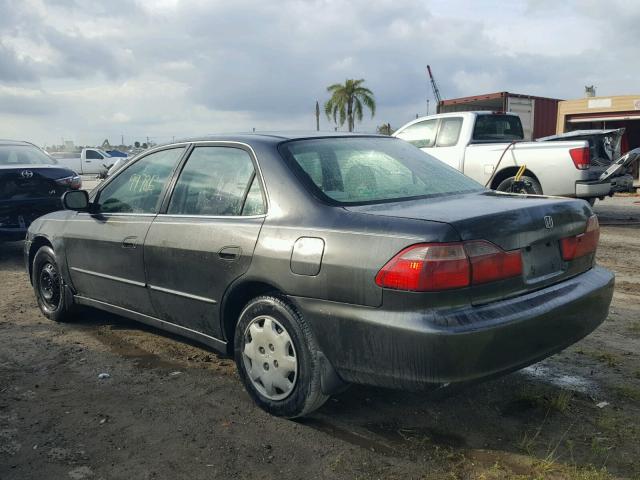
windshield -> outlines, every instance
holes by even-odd
[[[55,165],[56,161],[34,146],[30,145],[0,145],[0,165],[4,166],[17,165]]]
[[[523,140],[524,136],[521,121],[519,117],[515,115],[497,114],[493,115],[477,115],[474,127],[472,141],[479,142],[495,142],[504,141]]]
[[[356,204],[373,203],[482,190],[481,185],[408,143],[397,139],[368,137],[352,138],[341,137],[293,141],[282,144],[280,150],[306,185],[319,197],[332,203],[345,204]]]

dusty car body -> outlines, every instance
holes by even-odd
[[[585,201],[505,194],[490,191],[400,139],[374,136],[252,135],[199,138],[156,148],[134,159],[83,200],[81,192],[65,197],[66,210],[43,217],[32,224],[25,247],[25,262],[41,309],[51,319],[66,320],[76,304],[107,310],[199,341],[224,354],[234,355],[244,385],[257,403],[272,414],[295,418],[319,407],[329,395],[351,382],[408,389],[477,380],[521,368],[565,348],[591,332],[606,318],[613,290],[613,274],[594,264],[598,221]],[[151,173],[143,169],[155,163],[163,165]],[[220,161],[227,167],[214,174]],[[114,201],[114,191],[126,193]]]

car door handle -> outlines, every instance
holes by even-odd
[[[241,248],[239,247],[223,247],[218,253],[218,254],[221,259],[228,260],[235,260],[239,258],[241,254]]]
[[[137,248],[137,237],[135,236],[129,236],[131,237],[126,237],[122,242],[122,248],[133,249]]]

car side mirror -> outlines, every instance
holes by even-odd
[[[62,197],[62,203],[64,208],[68,210],[83,211],[87,211],[90,205],[88,192],[84,190],[71,190],[64,193]]]

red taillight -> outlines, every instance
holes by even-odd
[[[589,147],[578,148],[570,149],[569,152],[573,162],[576,168],[582,170],[588,169],[590,166],[590,152]]]
[[[520,250],[506,252],[489,242],[485,241],[473,241],[465,243],[465,249],[470,259],[472,272],[472,284],[478,284],[519,276],[522,272],[522,258]]]
[[[419,244],[406,248],[389,261],[376,275],[376,284],[385,288],[418,291],[435,291],[466,287],[472,284],[478,284],[512,277],[522,274],[522,264],[520,251],[505,252],[488,241],[474,241],[463,243],[431,244]]]
[[[595,252],[599,241],[599,223],[596,215],[592,215],[589,219],[584,233],[574,236],[561,239],[562,258],[566,261],[572,260]]]
[[[80,189],[82,185],[82,181],[80,176],[75,175],[71,176],[62,178],[56,180],[57,183],[71,189]]]
[[[469,263],[462,244],[457,243],[453,244],[417,244],[402,251],[387,263],[378,273],[376,277],[376,283],[381,287],[404,290],[425,291],[443,290],[464,287],[469,285],[470,269]]]

